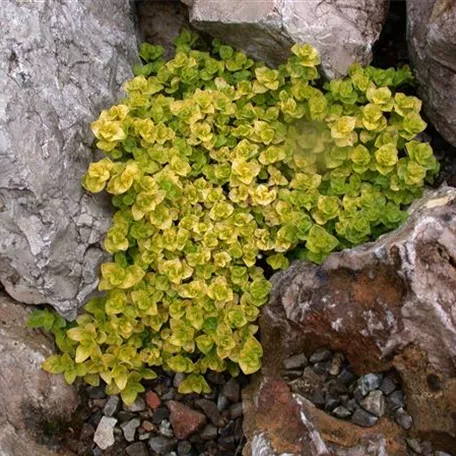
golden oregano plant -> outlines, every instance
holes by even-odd
[[[145,64],[134,66],[135,77],[125,84],[126,97],[117,105],[103,112],[91,128],[106,158],[91,164],[82,184],[91,193],[108,191],[117,210],[103,246],[112,256],[112,260],[102,265],[99,289],[106,293],[89,301],[75,322],[69,323],[48,310],[36,311],[29,325],[53,331],[60,354],[49,357],[42,365],[49,373],[63,373],[68,384],[80,377],[93,386],[105,381],[107,394],[119,394],[128,405],[144,390],[140,380],[155,378],[155,367],[188,374],[179,387],[180,393],[207,393],[210,389],[203,376],[208,370],[250,374],[260,369],[262,347],[256,338],[259,309],[268,300],[271,284],[265,277],[265,269],[276,270],[287,268],[290,257],[320,262],[332,251],[360,244],[398,226],[406,217],[405,207],[421,194],[424,182],[435,175],[439,167],[429,144],[413,140],[427,126],[420,116],[421,100],[397,91],[398,87],[412,80],[409,68],[386,70],[352,65],[348,77],[321,84],[317,67],[321,61],[316,50],[309,45],[294,44],[291,58],[274,70],[215,40],[210,53],[193,49],[199,37],[185,30],[176,41],[176,56],[165,62],[163,47],[141,44],[140,55]]]

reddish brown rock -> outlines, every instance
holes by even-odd
[[[345,454],[356,455],[355,449],[366,443],[367,435],[378,436],[370,443],[378,448],[384,447],[384,454],[395,456],[406,454],[399,437],[403,432],[389,418],[383,418],[367,432],[350,423],[337,420],[310,406],[297,395],[293,395],[280,380],[283,360],[302,352],[309,355],[317,349],[326,348],[345,355],[357,375],[385,371],[393,367],[399,372],[407,398],[407,410],[413,418],[412,435],[419,439],[432,441],[435,448],[451,452],[456,446],[456,188],[444,188],[431,194],[415,205],[408,221],[404,226],[372,243],[331,255],[322,266],[297,261],[289,269],[273,278],[274,286],[269,304],[264,307],[260,323],[264,355],[262,372],[245,396],[245,428],[251,446],[260,439],[272,448],[268,455],[283,452],[302,455]],[[326,447],[319,453],[309,447],[318,436]],[[365,449],[359,454],[376,454]],[[291,434],[282,434],[285,426]],[[291,447],[300,444],[298,451]]]
[[[152,409],[156,409],[157,408],[161,405],[161,401],[159,396],[153,391],[151,390],[146,393],[146,402],[148,406]]]
[[[201,429],[206,424],[206,417],[201,413],[196,411],[185,405],[175,401],[168,401],[166,405],[170,411],[170,422],[176,437],[181,440],[185,440],[190,435]]]

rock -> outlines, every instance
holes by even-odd
[[[69,421],[78,404],[78,396],[74,388],[66,384],[62,376],[51,375],[41,370],[40,365],[48,357],[53,354],[54,348],[50,340],[39,331],[29,329],[25,326],[30,314],[28,307],[17,303],[0,291],[0,389],[2,393],[0,397],[0,455],[5,456],[22,456],[28,454],[35,456],[47,456],[56,453],[36,443],[42,440],[44,430]]]
[[[225,383],[222,389],[223,394],[226,398],[232,402],[238,402],[240,399],[240,388],[238,382],[233,378],[232,378],[226,383]]]
[[[380,390],[374,390],[369,393],[366,398],[363,399],[360,404],[365,410],[378,417],[383,416],[385,411],[385,402],[383,394]]]
[[[358,381],[358,385],[359,384],[364,395],[380,387],[381,384],[383,379],[383,375],[381,374],[374,374],[370,373],[361,377]]]
[[[371,243],[333,254],[320,266],[300,261],[293,262],[289,269],[274,276],[270,300],[262,309],[260,328],[264,353],[263,364],[256,388],[269,380],[274,384],[282,374],[281,363],[292,354],[305,351],[311,353],[320,347],[336,352],[344,353],[351,370],[357,375],[386,372],[395,367],[407,401],[406,411],[413,419],[413,432],[417,438],[431,441],[436,448],[446,451],[456,448],[456,429],[451,411],[456,409],[456,378],[454,374],[454,360],[456,356],[456,268],[456,188],[443,187],[428,193],[411,207],[409,219],[403,226]],[[268,416],[259,406],[244,411],[245,422],[258,423],[248,413],[263,414],[261,429],[269,434],[273,423],[265,423]],[[396,427],[394,419],[385,419],[375,425],[376,430],[385,420]],[[404,429],[391,427],[388,432],[402,433]],[[259,434],[253,423],[249,437]],[[271,409],[277,408],[278,398],[270,402]],[[324,436],[335,435],[330,428]],[[257,389],[252,395],[257,398],[260,393]],[[389,442],[391,437],[386,433],[384,438]],[[287,423],[292,429],[298,425]]]
[[[148,456],[149,454],[146,445],[142,442],[136,442],[136,443],[129,445],[125,450],[126,454],[129,456]]]
[[[343,368],[341,372],[338,376],[338,380],[346,385],[348,385],[352,383],[356,378],[354,374],[348,369],[347,368]]]
[[[163,436],[154,436],[149,439],[148,444],[150,448],[155,454],[159,456],[164,455],[168,455],[177,445],[177,441],[174,439],[170,439]]]
[[[402,392],[403,391],[395,391],[387,398],[387,402],[389,407],[393,410],[395,410],[401,407],[405,407],[404,396]]]
[[[137,416],[133,413],[122,410],[116,414],[117,419],[118,417],[119,422],[125,422],[135,418]]]
[[[396,421],[403,429],[408,430],[412,427],[413,423],[413,419],[412,418],[409,414],[405,412],[405,411],[402,407],[398,409],[397,409],[395,413],[395,419]]]
[[[377,422],[378,421],[378,417],[366,411],[361,408],[358,408],[353,414],[351,418],[352,423],[364,427],[370,427],[374,426]]]
[[[105,450],[113,445],[115,441],[114,434],[114,428],[117,422],[117,418],[103,416],[100,421],[94,435],[93,439],[95,443],[100,449]]]
[[[129,421],[121,424],[120,427],[122,430],[126,441],[128,442],[132,442],[134,441],[137,428],[140,426],[140,419],[136,418]]]
[[[422,454],[422,448],[420,442],[417,440],[412,438],[408,438],[410,439],[407,439],[407,444],[415,453]]]
[[[50,304],[67,318],[74,318],[78,307],[95,288],[98,282],[99,264],[104,255],[99,243],[110,224],[110,211],[104,197],[85,194],[81,186],[81,179],[93,157],[92,144],[93,138],[89,126],[102,109],[109,107],[121,97],[120,85],[131,76],[131,65],[136,61],[137,43],[130,1],[113,0],[108,10],[104,0],[60,2],[45,0],[37,2],[3,0],[0,12],[0,21],[2,25],[0,85],[2,100],[0,111],[0,180],[1,184],[0,211],[0,281],[10,296],[27,304]]]
[[[103,409],[103,414],[106,416],[110,417],[114,415],[117,412],[120,405],[120,400],[119,396],[115,395],[116,396],[110,396]]]
[[[325,400],[325,407],[324,405],[325,410],[330,412],[338,406],[340,405],[341,401],[339,397],[335,396],[327,396]]]
[[[173,384],[174,388],[178,389],[178,386],[179,388],[181,382],[185,379],[185,374],[181,373],[176,373],[173,380]]]
[[[169,410],[165,407],[160,407],[154,411],[152,418],[152,422],[155,424],[160,424],[163,420],[168,419],[168,418],[170,414]]]
[[[342,406],[337,406],[332,412],[333,415],[339,418],[346,418],[350,416],[351,416],[352,413],[349,410]]]
[[[190,21],[193,26],[211,35],[222,39],[258,59],[263,60],[272,65],[280,63],[289,55],[291,45],[298,42],[311,44],[318,49],[322,58],[322,67],[328,77],[332,78],[345,74],[350,65],[356,61],[364,65],[370,63],[372,56],[372,46],[378,38],[387,13],[388,2],[383,0],[332,0],[324,2],[313,0],[298,2],[291,0],[223,0],[215,3],[211,0],[195,0],[190,7]]]
[[[201,413],[196,411],[185,405],[175,401],[170,401],[166,404],[170,412],[170,420],[174,433],[179,440],[184,440],[191,434],[202,428],[206,422],[206,417]]]
[[[318,374],[326,377],[329,372],[330,365],[330,361],[328,360],[329,361],[319,362],[315,363],[313,367],[314,372]]]
[[[221,416],[218,409],[216,404],[212,401],[205,399],[200,399],[195,402],[195,406],[201,410],[208,418],[211,423],[217,427],[222,427],[225,420]]]
[[[227,408],[229,404],[229,402],[227,398],[222,393],[218,395],[217,402],[217,408],[219,412],[221,412]]]
[[[312,354],[310,358],[310,362],[313,364],[320,362],[326,361],[331,359],[332,355],[332,353],[328,350],[319,350]]]
[[[146,410],[146,404],[143,398],[139,396],[138,396],[135,401],[132,405],[128,406],[124,404],[124,410],[130,412],[134,413],[141,412],[145,410]]]
[[[435,451],[434,454],[434,456],[452,456],[451,454],[441,451]]]
[[[209,424],[204,427],[204,429],[200,432],[200,436],[202,440],[212,440],[216,439],[218,434],[217,431],[217,427],[211,424]]]
[[[389,377],[385,377],[382,382],[379,388],[385,395],[389,395],[390,394],[396,389],[396,385],[394,381],[390,378]]]
[[[284,359],[283,365],[284,369],[289,370],[302,369],[306,367],[308,363],[308,361],[304,353],[302,353],[290,357],[285,360]]]
[[[456,7],[456,3],[446,0],[423,0],[419,1],[407,0],[407,33],[409,54],[419,86],[418,91],[424,103],[424,110],[433,124],[446,140],[456,146]]]
[[[340,354],[336,354],[332,357],[329,369],[329,374],[332,376],[338,376],[340,373],[342,368],[342,364],[344,359],[343,355],[339,353]]]
[[[163,420],[160,424],[159,429],[159,433],[162,435],[166,437],[172,438],[174,435],[174,433],[172,429],[171,428],[171,423],[167,420]]]
[[[186,441],[180,441],[178,444],[177,452],[178,456],[185,456],[191,454],[192,448],[192,446],[190,442]]]
[[[155,430],[155,425],[149,421],[146,420],[141,423],[141,428],[146,432],[151,432]]]
[[[156,392],[149,390],[146,394],[146,402],[148,406],[152,409],[156,409],[161,405],[161,401],[159,396],[158,396]]]
[[[241,402],[234,404],[229,408],[230,418],[233,420],[243,415],[243,407],[242,402]]]

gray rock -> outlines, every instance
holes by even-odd
[[[313,370],[319,375],[325,376],[326,377],[329,372],[330,366],[330,361],[328,360],[329,361],[318,362],[313,365]]]
[[[343,354],[339,353],[337,353],[332,357],[329,370],[329,374],[332,376],[338,376],[341,372],[343,362],[344,358]]]
[[[217,408],[219,412],[221,412],[227,408],[229,404],[229,401],[222,393],[218,395],[217,402]]]
[[[217,429],[214,425],[210,424],[207,424],[200,433],[200,436],[202,440],[213,440],[217,438],[217,433],[218,435]]]
[[[316,0],[298,2],[291,0],[222,0],[217,2],[215,8],[213,0],[195,0],[191,2],[190,21],[195,27],[232,44],[253,56],[270,64],[277,64],[289,55],[290,46],[295,42],[310,43],[318,49],[322,57],[322,66],[328,77],[336,77],[346,73],[349,66],[356,61],[366,65],[372,59],[372,46],[379,36],[387,12],[388,2],[384,0],[332,0],[324,2]]]
[[[149,454],[146,445],[142,442],[136,442],[136,443],[129,445],[125,450],[126,454],[129,456],[148,456]]]
[[[360,386],[363,392],[368,393],[374,390],[379,388],[381,384],[383,379],[383,375],[381,374],[374,374],[370,373],[361,377],[358,381],[358,383]]]
[[[332,412],[333,415],[339,418],[346,418],[352,415],[352,412],[346,408],[342,406],[337,406]]]
[[[407,430],[411,429],[411,428],[413,424],[413,420],[411,416],[401,407],[401,408],[397,409],[395,413],[395,420],[403,429]]]
[[[405,406],[404,396],[402,392],[402,391],[397,390],[399,391],[394,391],[391,395],[387,397],[387,403],[388,405],[393,411]]]
[[[120,427],[122,430],[126,441],[128,442],[132,442],[135,440],[135,436],[137,428],[139,427],[141,422],[139,418],[135,418],[130,421],[121,424]]]
[[[356,377],[349,369],[345,368],[343,368],[341,372],[338,376],[337,379],[346,385],[348,385],[352,383],[356,378]]]
[[[43,423],[62,422],[69,421],[78,404],[78,396],[74,387],[67,385],[62,376],[50,375],[41,370],[40,364],[55,351],[53,343],[39,331],[27,328],[26,323],[31,309],[15,302],[0,291],[0,392],[0,455],[5,456],[21,456],[29,454],[35,456],[50,456],[56,453],[38,444],[43,432]]]
[[[135,418],[136,417],[135,413],[122,410],[116,414],[116,416],[121,423],[128,421]]]
[[[178,389],[178,388],[183,380],[185,379],[185,374],[183,373],[176,373],[173,379],[173,384],[174,388]]]
[[[170,414],[169,410],[165,407],[160,407],[155,410],[154,411],[152,418],[152,422],[155,424],[159,424],[164,420],[168,418]]]
[[[385,402],[383,392],[379,390],[373,390],[361,401],[360,405],[367,411],[378,417],[383,416],[385,411]]]
[[[224,424],[224,420],[220,414],[216,404],[212,401],[205,399],[200,399],[195,402],[195,406],[201,410],[208,418],[213,425],[220,427]]]
[[[171,438],[174,437],[174,433],[170,423],[168,420],[163,420],[160,424],[159,429],[159,433],[164,436],[167,437]]]
[[[103,409],[103,414],[108,417],[112,416],[117,412],[120,405],[120,400],[119,396],[115,395],[116,396],[110,396]]]
[[[357,401],[355,399],[351,399],[347,401],[346,407],[349,411],[354,412],[358,407]]]
[[[168,455],[177,445],[177,440],[167,438],[163,436],[158,436],[154,437],[151,437],[148,442],[150,449],[160,456]]]
[[[238,402],[240,403],[233,404],[229,409],[230,414],[230,418],[234,420],[235,419],[243,415],[243,407],[242,402]]]
[[[325,350],[319,350],[313,353],[310,358],[310,362],[313,364],[320,362],[326,361],[331,359],[332,354],[329,350],[323,349]]]
[[[0,75],[0,92],[2,96],[0,107],[0,280],[9,294],[19,301],[29,304],[50,304],[64,316],[74,319],[77,309],[98,284],[98,265],[104,256],[99,243],[110,224],[110,211],[102,196],[91,196],[82,191],[81,179],[93,157],[91,146],[93,139],[89,126],[103,108],[108,108],[121,97],[120,85],[131,75],[130,67],[136,60],[137,43],[130,1],[113,0],[107,9],[104,0],[57,2],[51,0],[33,1],[3,0],[0,10],[2,29]]]
[[[132,405],[128,406],[124,404],[123,406],[125,411],[131,412],[134,413],[141,412],[147,409],[146,404],[143,398],[139,396],[138,396],[135,401]]]
[[[382,382],[379,388],[386,396],[390,394],[396,389],[396,385],[394,381],[390,378],[389,377],[385,377]]]
[[[302,353],[290,357],[284,360],[283,363],[283,367],[287,370],[293,370],[302,369],[307,366],[308,362],[308,361],[304,353]]]
[[[416,77],[419,84],[418,91],[424,102],[424,109],[433,124],[446,140],[456,146],[456,5],[446,0],[407,0],[407,18],[408,28],[407,32],[409,55],[414,68]]]
[[[240,399],[240,388],[238,382],[233,378],[232,378],[223,386],[222,390],[223,394],[226,398],[232,402],[238,402]]]
[[[325,400],[325,410],[327,411],[331,411],[341,404],[341,400],[340,397],[336,396],[327,396]]]
[[[421,445],[419,441],[416,439],[412,438],[408,438],[407,440],[406,438],[407,444],[414,452],[418,454],[422,454],[423,450]]]
[[[178,443],[177,452],[178,456],[185,456],[191,454],[192,448],[192,446],[190,442],[183,440],[185,441],[181,441]]]
[[[361,408],[358,408],[353,414],[351,418],[352,423],[364,427],[371,427],[375,425],[378,420],[378,417],[372,414]]]
[[[93,440],[96,445],[101,449],[104,450],[110,447],[114,444],[115,440],[114,435],[114,429],[117,422],[117,418],[103,416],[100,421],[95,432]]]

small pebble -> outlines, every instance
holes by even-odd
[[[363,376],[358,380],[358,385],[360,385],[362,389],[366,394],[374,390],[379,388],[382,382],[383,378],[383,374],[375,374],[371,373]]]
[[[383,394],[380,390],[374,390],[369,393],[359,404],[367,411],[378,417],[384,416],[385,406],[385,402]]]
[[[157,425],[158,425],[164,420],[168,418],[170,414],[168,409],[165,407],[159,407],[159,408],[155,410],[153,415],[152,418],[152,422]]]
[[[118,412],[116,416],[120,422],[123,422],[128,421],[136,417],[136,416],[134,413],[121,410],[121,411]]]
[[[105,416],[112,417],[118,410],[120,404],[120,400],[119,396],[115,395],[114,396],[110,396],[103,408],[103,413]]]
[[[231,419],[233,419],[233,420],[243,415],[243,409],[242,402],[238,402],[240,403],[234,404],[232,405],[229,410]]]
[[[310,362],[314,364],[315,363],[329,360],[331,357],[332,356],[330,351],[328,350],[317,350],[310,358]]]
[[[397,409],[395,415],[395,420],[403,429],[408,430],[412,427],[413,423],[413,420],[411,416],[401,407],[402,408]]]
[[[218,439],[218,443],[221,448],[225,450],[233,450],[236,446],[236,441],[234,437],[235,436],[227,436],[225,437],[221,437]]]
[[[378,419],[379,418],[374,415],[373,415],[361,408],[358,408],[353,414],[351,418],[352,423],[364,427],[371,427],[375,425],[377,423]]]
[[[379,388],[383,393],[387,396],[393,392],[396,388],[396,384],[395,383],[391,378],[387,377],[385,377],[382,382]]]
[[[146,393],[146,402],[148,406],[152,409],[156,409],[161,405],[161,401],[159,395],[154,391],[151,390]]]
[[[171,429],[171,425],[169,421],[167,420],[163,420],[160,424],[158,432],[162,435],[170,438],[174,436],[173,430]]]
[[[176,389],[180,386],[181,382],[185,379],[185,374],[183,373],[176,373],[173,380],[173,385]]]
[[[129,445],[125,450],[126,454],[129,456],[148,456],[149,454],[147,450],[147,448],[145,444],[141,442],[136,442],[136,443]]]
[[[170,387],[161,397],[161,400],[165,402],[171,400],[175,399],[176,395],[176,390],[174,387]]]
[[[151,434],[149,431],[148,433],[140,434],[139,435],[139,440],[141,441],[148,440],[150,438]]]
[[[155,452],[158,456],[164,455],[168,455],[176,446],[178,442],[174,439],[170,439],[163,436],[154,436],[149,439],[148,444],[151,450]]]
[[[329,373],[330,365],[330,361],[328,360],[329,361],[324,361],[315,363],[313,367],[314,372],[315,372],[319,375],[325,376]]]
[[[307,366],[308,362],[307,358],[306,358],[305,354],[301,353],[303,354],[298,354],[290,357],[283,361],[283,365],[286,370],[302,369]]]
[[[351,384],[356,378],[354,374],[347,368],[342,368],[342,369],[341,373],[337,376],[337,379],[344,384],[347,385]]]
[[[387,397],[387,403],[388,405],[393,411],[405,406],[404,397],[402,391],[397,390],[399,391],[395,391]]]
[[[330,363],[329,374],[332,376],[338,376],[340,373],[342,368],[344,357],[341,353],[336,353],[332,358]]]
[[[192,446],[190,442],[183,440],[185,441],[181,441],[178,443],[177,452],[178,456],[186,456],[191,454],[192,450]]]
[[[407,444],[415,453],[422,454],[422,448],[420,443],[417,439],[409,438],[410,439],[406,439]]]
[[[212,383],[217,385],[221,385],[225,383],[225,378],[223,374],[218,372],[210,371],[207,375],[207,379]]]
[[[202,440],[213,440],[217,438],[217,429],[214,425],[210,424],[207,424],[200,433],[200,436]]]
[[[115,441],[114,436],[114,428],[117,422],[117,418],[107,417],[102,417],[95,432],[93,440],[98,447],[103,450],[108,448],[113,445]]]
[[[128,406],[124,404],[123,407],[125,411],[134,412],[132,413],[140,412],[146,410],[146,405],[145,400],[140,397],[138,397],[132,405]]]
[[[220,427],[224,425],[224,420],[221,416],[219,412],[215,403],[209,400],[205,399],[200,399],[195,402],[195,406],[201,410],[206,415],[213,425]]]
[[[327,396],[325,402],[325,410],[330,412],[331,411],[340,405],[341,403],[340,397],[336,396]]]
[[[228,399],[221,393],[218,397],[217,400],[217,408],[220,413],[228,407],[229,403]]]
[[[154,424],[149,421],[146,420],[142,422],[141,427],[145,432],[151,432],[155,430],[156,429]]]
[[[337,406],[332,412],[333,415],[339,418],[346,418],[348,417],[353,413],[343,406]]]
[[[129,442],[133,442],[135,438],[136,430],[140,425],[140,420],[137,418],[135,418],[130,421],[122,423],[120,427],[122,430],[126,441]]]
[[[303,372],[302,370],[287,370],[283,377],[286,381],[290,381],[300,377],[302,376]]]
[[[239,385],[235,379],[231,378],[223,387],[222,390],[223,394],[226,398],[232,402],[238,402],[240,399],[240,389]]]
[[[89,395],[87,396],[91,399],[99,399],[106,398],[106,394],[103,387],[94,387],[88,386],[85,391]]]

